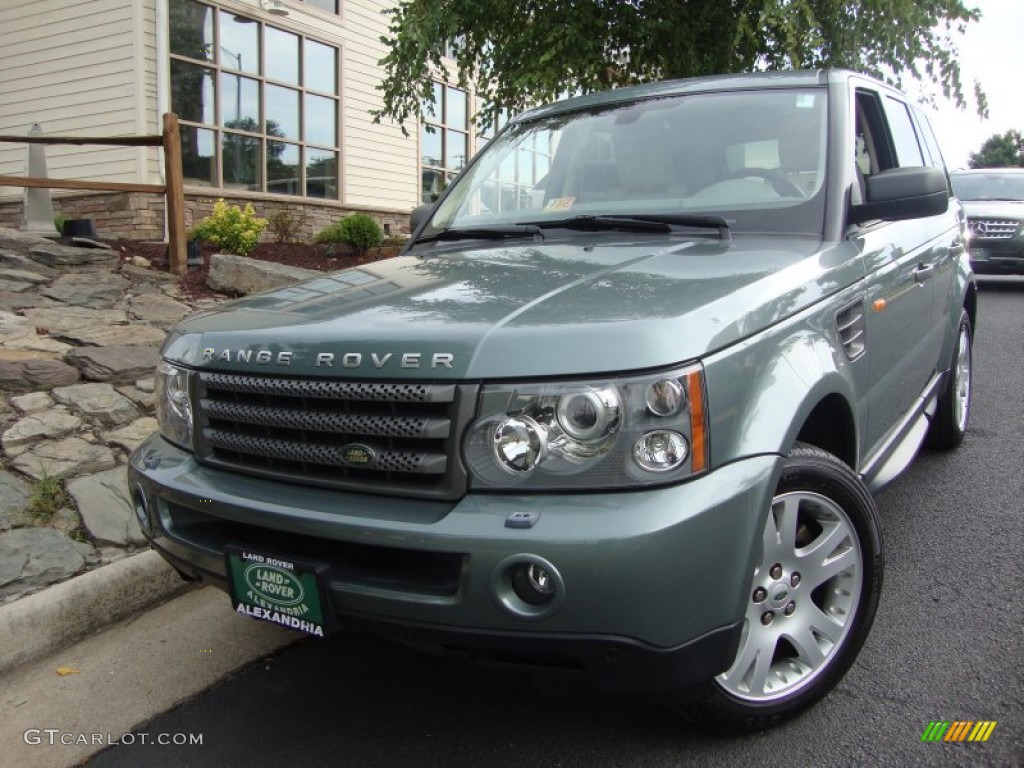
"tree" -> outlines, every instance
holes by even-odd
[[[382,108],[374,112],[375,119],[391,118],[401,124],[419,117],[422,103],[433,103],[432,77],[445,70],[442,51],[453,51],[460,85],[480,93],[486,103],[477,118],[479,128],[491,125],[502,106],[515,112],[569,93],[583,93],[654,80],[766,69],[845,67],[882,77],[899,86],[907,76],[938,88],[961,107],[966,105],[954,37],[981,16],[977,10],[966,8],[961,0],[638,0],[402,0],[390,11],[390,36],[381,38],[390,50],[380,63],[385,67]],[[986,111],[983,91],[974,84],[980,114]]]
[[[971,153],[969,160],[969,168],[1024,167],[1024,136],[1019,130],[1010,130],[1003,134],[997,134],[992,136],[984,142],[977,153]]]

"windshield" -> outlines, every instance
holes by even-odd
[[[424,235],[451,229],[489,228],[526,223],[543,225],[578,216],[637,216],[657,214],[719,215],[736,231],[821,234],[823,228],[826,148],[826,91],[822,89],[772,89],[664,97],[549,116],[515,124],[490,143],[441,202]]]
[[[963,201],[1006,200],[1024,201],[1024,173],[986,172],[987,173],[951,174],[951,181],[954,192],[957,198]]]

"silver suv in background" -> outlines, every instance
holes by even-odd
[[[951,181],[954,193],[964,205],[968,220],[970,261],[975,272],[982,274],[994,274],[1005,273],[1024,274],[1024,168],[988,168],[951,172]]]

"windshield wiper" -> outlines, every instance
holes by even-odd
[[[531,222],[541,228],[563,228],[593,231],[612,229],[639,232],[670,232],[672,226],[684,226],[717,229],[721,240],[731,240],[728,222],[723,217],[712,215],[664,214],[645,214],[643,215],[583,215],[559,220]]]
[[[487,239],[492,240],[531,237],[539,237],[543,238],[543,234],[539,226],[528,224],[510,225],[473,228],[452,228],[441,231],[435,234],[419,238],[418,242],[476,239]]]

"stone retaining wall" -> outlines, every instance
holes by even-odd
[[[98,238],[164,241],[164,199],[162,194],[123,192],[53,196],[54,213],[69,218],[87,218],[94,219]],[[299,233],[299,239],[311,241],[320,230],[352,213],[363,212],[373,217],[382,227],[386,235],[410,234],[409,215],[403,212],[359,209],[328,203],[316,203],[278,198],[268,199],[224,196],[228,202],[242,206],[251,202],[257,215],[268,219],[282,210],[302,223]],[[185,225],[187,230],[211,212],[217,196],[187,193],[185,201]],[[22,201],[0,202],[0,227],[19,228],[22,214]],[[269,229],[264,232],[263,240],[271,240],[273,236]]]

